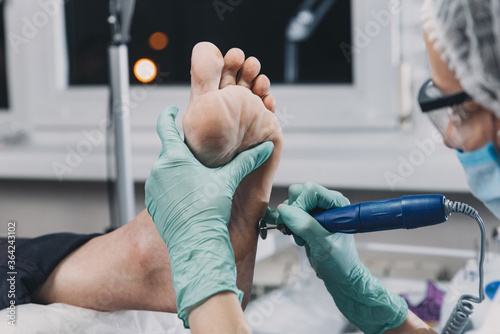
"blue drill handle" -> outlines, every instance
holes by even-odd
[[[331,232],[352,233],[361,233],[387,230],[398,229],[411,229],[443,223],[448,220],[448,215],[445,209],[445,197],[442,195],[413,195],[392,199],[358,203],[313,214],[313,216],[325,229]]]

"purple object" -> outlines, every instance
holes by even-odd
[[[441,291],[429,280],[427,283],[427,291],[425,299],[421,303],[417,305],[411,305],[409,301],[407,296],[403,294],[401,295],[406,301],[410,310],[423,320],[429,322],[437,322],[440,318],[441,308],[445,293]]]

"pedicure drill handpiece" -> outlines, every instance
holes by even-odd
[[[399,198],[359,203],[325,211],[313,213],[313,217],[327,230],[331,232],[350,233],[361,233],[397,229],[411,229],[439,224],[445,222],[452,211],[449,211],[447,203],[451,203],[442,195],[431,194],[433,195],[418,195],[404,196]],[[286,226],[275,221],[265,221],[263,217],[259,223],[259,233],[264,240],[267,236],[267,230],[272,229],[277,229],[286,235],[294,234]]]

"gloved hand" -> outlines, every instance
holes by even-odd
[[[349,204],[348,199],[338,192],[329,190],[311,182],[304,185],[292,185],[289,189],[289,200],[278,207],[279,214],[278,223],[284,224],[293,232],[296,243],[300,246],[305,246],[309,260],[318,277],[323,280],[339,309],[348,319],[365,333],[382,333],[387,329],[399,327],[406,318],[408,307],[405,301],[397,295],[388,291],[377,278],[373,277],[360,261],[355,246],[353,235],[327,232],[308,212],[317,208],[325,210],[344,206]]]
[[[236,286],[236,271],[234,255],[227,228],[230,217],[232,197],[240,181],[248,174],[265,162],[272,152],[274,144],[267,142],[241,153],[225,166],[217,168],[206,168],[192,154],[180,137],[175,124],[175,118],[179,109],[170,107],[159,116],[157,130],[162,142],[162,150],[159,158],[154,164],[145,185],[147,210],[152,217],[159,233],[168,247],[170,256],[173,282],[177,298],[178,315],[184,322],[185,327],[189,327],[187,319],[189,309],[196,306],[210,296],[223,291],[231,291],[238,295],[241,303],[242,293]]]

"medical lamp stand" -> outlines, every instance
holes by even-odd
[[[129,33],[135,4],[135,0],[110,0],[110,15],[108,20],[111,26],[111,32],[112,40],[108,50],[110,89],[110,104],[108,124],[108,172],[110,180],[110,200],[111,230],[119,228],[135,217],[135,211],[134,184],[131,159],[132,155],[131,148],[129,88],[128,51],[127,44],[130,39]]]

